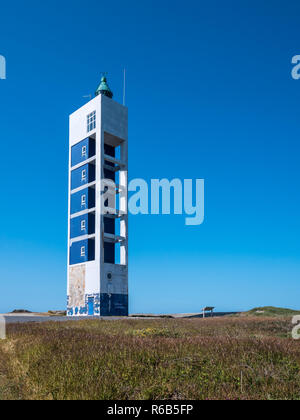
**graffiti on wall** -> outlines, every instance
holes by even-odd
[[[69,307],[78,307],[85,306],[85,282],[86,270],[85,265],[82,265],[74,267],[70,267],[69,276]]]

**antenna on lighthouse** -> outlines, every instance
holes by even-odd
[[[92,94],[87,94],[89,95],[84,95],[83,98],[89,98],[90,101],[92,98]]]

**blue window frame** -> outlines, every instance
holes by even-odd
[[[95,207],[95,189],[91,187],[82,190],[71,195],[71,214],[73,214],[81,212]]]
[[[86,164],[76,169],[71,172],[71,189],[73,190],[78,188],[86,184],[88,184],[95,181],[95,165],[93,164]]]
[[[95,233],[95,214],[93,213],[88,213],[71,219],[70,222],[70,237],[71,239],[85,235],[91,235]]]
[[[73,265],[87,262],[92,261],[95,259],[95,240],[93,239],[87,239],[81,241],[75,242],[71,245],[70,250],[70,265]]]
[[[72,167],[79,164],[92,157],[95,156],[96,150],[96,146],[95,141],[96,140],[91,137],[89,137],[72,146],[71,151],[71,165]]]

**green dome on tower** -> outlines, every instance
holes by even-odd
[[[102,76],[100,85],[98,87],[95,93],[96,97],[97,96],[101,94],[106,96],[110,98],[114,97],[113,96],[113,93],[109,87],[107,83],[107,80],[105,76]]]

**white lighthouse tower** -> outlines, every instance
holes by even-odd
[[[95,98],[70,115],[69,156],[69,203],[68,226],[68,294],[67,315],[72,316],[128,316],[128,225],[127,202],[128,144],[128,109],[112,99],[113,95],[107,84],[106,78],[102,77]]]

